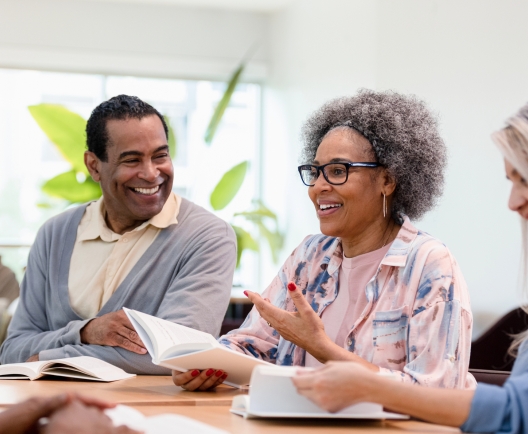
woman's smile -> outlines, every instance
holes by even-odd
[[[336,212],[340,211],[343,206],[343,204],[335,201],[323,200],[319,200],[317,201],[319,208],[318,210],[317,208],[317,214],[319,218],[329,216],[336,213]]]

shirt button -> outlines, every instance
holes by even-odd
[[[127,243],[128,242],[128,238],[122,238],[123,243]]]
[[[350,340],[349,338],[347,341],[347,346],[351,346],[352,342],[351,338]]]
[[[455,357],[453,356],[452,356],[448,359],[452,362],[454,362],[455,361]]]

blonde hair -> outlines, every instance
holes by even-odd
[[[524,179],[528,181],[528,103],[520,109],[518,113],[510,118],[506,122],[507,126],[500,130],[492,134],[492,138],[504,157],[516,170]],[[528,284],[528,221],[524,219],[521,220],[523,253],[522,258],[522,286],[524,295],[526,295]],[[510,355],[516,356],[520,345],[524,340],[528,338],[528,330],[513,336],[515,337],[508,351]],[[528,313],[528,305],[525,304],[520,307]]]

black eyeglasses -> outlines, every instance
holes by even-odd
[[[340,163],[330,163],[322,165],[302,165],[297,167],[303,183],[308,186],[314,186],[321,172],[328,183],[334,185],[341,185],[347,182],[348,176],[349,168],[356,167],[376,168],[381,166],[381,164],[373,162],[344,162]]]

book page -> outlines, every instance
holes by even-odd
[[[172,414],[163,414],[150,417],[146,417],[137,410],[127,406],[119,405],[112,409],[105,410],[106,415],[110,418],[115,426],[125,425],[130,428],[142,431],[146,434],[179,434],[183,433],[204,434],[229,434],[225,431],[206,424],[183,416]]]
[[[139,322],[142,327],[148,332],[150,339],[155,338],[155,353],[152,358],[157,364],[163,354],[172,348],[180,344],[208,344],[211,346],[219,346],[216,340],[212,335],[196,330],[137,311],[129,309],[124,309],[129,315]]]
[[[72,375],[68,375],[68,367],[72,367],[82,373],[103,381],[114,381],[133,377],[136,375],[126,373],[124,370],[102,360],[93,357],[85,356],[78,357],[75,357],[48,361],[46,367],[41,370],[43,374],[73,377],[79,377],[78,374],[72,373]]]
[[[41,377],[40,370],[42,366],[46,365],[47,361],[34,361],[36,362],[19,363],[0,365],[0,379],[28,379],[32,380]]]

